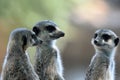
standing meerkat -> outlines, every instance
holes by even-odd
[[[57,39],[64,36],[64,34],[57,26],[54,22],[47,20],[43,20],[45,21],[38,22],[33,28],[33,30],[36,34],[43,42],[42,44],[37,46],[36,51],[35,61],[34,68],[40,79],[41,80],[64,80],[63,75],[63,68],[61,59],[58,48],[57,49],[55,42],[56,42],[56,38]]]
[[[37,74],[35,73],[34,69],[31,64],[27,53],[25,52],[28,47],[33,46],[34,46],[41,43],[42,41],[37,38],[34,32],[31,31],[26,29],[27,28],[20,28],[13,30],[10,35],[8,44],[7,49],[7,53],[5,57],[4,62],[2,69],[1,80],[39,80],[39,78]]]
[[[118,47],[119,40],[118,36],[112,31],[108,29],[100,29],[96,31],[94,35],[94,37],[91,42],[92,42],[93,45],[95,49],[95,54],[92,59],[87,72],[86,75],[86,76],[85,80],[115,80],[115,63],[114,59],[116,51],[117,45]]]

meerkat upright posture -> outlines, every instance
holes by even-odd
[[[39,80],[39,78],[37,74],[35,73],[34,69],[31,64],[27,53],[25,52],[28,47],[33,46],[34,46],[41,43],[41,39],[40,41],[39,38],[36,37],[35,33],[31,31],[26,29],[27,28],[19,28],[17,29],[16,29],[11,32],[7,48],[7,53],[5,57],[4,63],[2,68],[1,80]]]
[[[100,29],[96,31],[93,40],[92,38],[92,43],[95,49],[95,54],[92,59],[87,72],[86,75],[86,76],[85,80],[115,80],[115,63],[114,59],[117,46],[119,42],[119,39],[116,34],[112,31],[108,29]]]
[[[38,22],[33,28],[33,30],[36,34],[43,42],[41,45],[37,46],[36,51],[35,61],[34,68],[40,79],[41,80],[64,80],[63,75],[63,69],[60,55],[55,43],[56,39],[57,39],[64,36],[64,33],[61,31],[60,30],[54,22],[47,20],[43,20],[45,21]]]

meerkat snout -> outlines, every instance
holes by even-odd
[[[100,46],[101,45],[99,41],[98,40],[94,40],[94,44],[98,46]]]
[[[50,33],[50,38],[57,39],[61,37],[64,37],[65,33],[61,31],[57,31],[53,33]]]
[[[35,46],[39,44],[42,44],[43,41],[34,34],[33,36],[32,34],[32,39],[33,45],[31,46]]]
[[[59,31],[58,34],[59,37],[64,37],[65,35],[65,33],[61,31]]]
[[[38,44],[42,44],[42,40],[38,37],[37,36],[33,31],[29,31],[29,34],[24,34],[22,38],[23,44],[24,47],[25,45],[33,47],[31,46],[37,46]],[[27,45],[27,44],[28,44],[29,45]],[[26,46],[26,48],[27,48],[27,47]]]

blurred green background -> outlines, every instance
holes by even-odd
[[[12,30],[16,28],[23,27],[30,29],[38,22],[42,20],[53,20],[60,28],[62,30],[66,33],[65,37],[58,40],[57,45],[58,46],[60,50],[64,68],[64,76],[66,80],[84,80],[85,72],[89,64],[91,59],[94,54],[94,49],[92,45],[91,44],[91,38],[92,38],[95,31],[100,28],[107,28],[111,29],[120,36],[120,0],[0,0],[0,71],[1,71],[4,58],[8,41],[9,35]],[[115,58],[116,60],[116,80],[120,80],[120,61],[119,63],[120,58],[119,51],[120,53],[120,48],[118,48],[118,51]],[[33,64],[35,49],[35,48],[29,48],[28,51],[30,53],[30,57]]]

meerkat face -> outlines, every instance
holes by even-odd
[[[35,46],[42,43],[42,42],[36,35],[33,31],[28,31],[28,33],[22,36],[23,45],[31,46]]]
[[[47,20],[43,21],[42,21],[37,24],[33,27],[33,30],[36,34],[38,36],[44,41],[48,41],[57,39],[64,36],[65,35],[64,32],[61,31],[54,22]]]
[[[10,41],[15,43],[13,44],[17,44],[18,46],[22,46],[23,49],[25,49],[29,47],[37,45],[42,43],[42,42],[36,35],[33,31],[28,30],[25,28],[17,28],[19,29],[15,29],[11,34],[10,38],[11,40]]]
[[[111,49],[117,46],[119,42],[119,38],[117,36],[113,31],[106,29],[99,29],[101,30],[97,30],[94,35],[94,38],[92,39],[92,43],[94,46],[95,47],[101,49]]]

